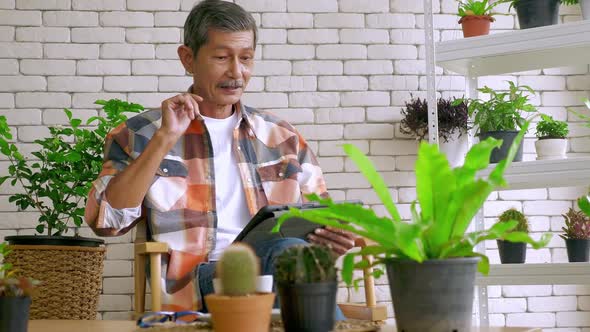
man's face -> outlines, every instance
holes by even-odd
[[[208,42],[199,49],[197,55],[192,64],[192,70],[194,83],[192,92],[203,97],[205,102],[221,105],[232,105],[239,101],[250,78],[254,62],[254,37],[252,31],[234,32],[225,32],[217,30],[210,30],[208,34]]]

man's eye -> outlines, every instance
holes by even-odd
[[[215,58],[220,60],[224,60],[227,59],[227,56],[216,56]]]
[[[241,60],[245,61],[249,61],[253,58],[250,56],[245,56],[241,58],[243,59]]]

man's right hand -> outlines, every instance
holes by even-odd
[[[192,121],[197,116],[199,107],[197,103],[203,101],[203,98],[197,95],[189,93],[184,93],[163,101],[161,106],[162,114],[162,122],[160,130],[167,136],[174,138],[175,140],[181,137],[187,129]]]

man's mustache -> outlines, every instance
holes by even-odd
[[[244,85],[244,81],[240,80],[227,80],[229,81],[224,81],[218,84],[218,87],[223,88],[242,88]]]

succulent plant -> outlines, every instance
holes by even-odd
[[[258,258],[253,250],[247,245],[241,244],[233,244],[226,248],[216,266],[217,275],[221,280],[224,295],[233,296],[243,296],[256,293],[256,279],[260,272],[260,268]]]
[[[500,215],[499,220],[501,222],[505,222],[513,220],[518,222],[518,224],[512,231],[524,232],[528,233],[529,231],[528,222],[524,214],[519,211],[515,209],[509,209],[504,212]]]
[[[314,245],[297,245],[287,249],[276,259],[275,266],[276,271],[275,276],[278,284],[286,284],[311,283],[334,281],[338,280],[335,265],[335,259],[330,249],[324,246]]]
[[[566,240],[569,239],[590,239],[590,218],[582,211],[575,211],[574,209],[570,208],[568,212],[564,215],[561,215],[564,217],[566,226],[561,228],[565,233],[559,236]]]

